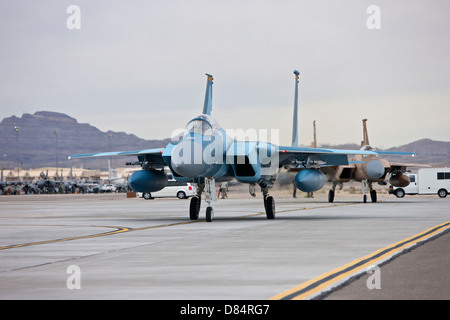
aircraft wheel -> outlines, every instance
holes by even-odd
[[[373,203],[377,202],[377,195],[376,190],[372,190],[370,193],[372,202],[375,202]]]
[[[333,190],[329,190],[328,198],[328,202],[332,203],[334,200],[334,192]]]
[[[266,199],[265,203],[266,215],[267,219],[274,219],[275,217],[275,202],[272,196],[268,196]]]
[[[367,195],[363,195],[363,202],[366,203],[367,203]]]
[[[206,210],[206,222],[212,222],[213,216],[213,208],[210,206],[208,206]]]
[[[190,205],[190,210],[189,212],[191,221],[192,220],[198,220],[200,208],[200,198],[196,196],[195,196],[191,198]]]

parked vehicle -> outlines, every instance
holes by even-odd
[[[100,192],[116,192],[116,188],[117,189],[115,185],[111,184],[105,184],[100,188]]]
[[[196,191],[194,186],[190,183],[182,182],[174,180],[175,179],[169,179],[167,185],[165,188],[159,191],[150,193],[142,193],[138,195],[146,200],[161,197],[176,197],[180,199],[188,199],[188,198],[196,195]]]
[[[437,194],[440,198],[445,198],[450,191],[450,168],[427,168],[425,169],[419,169],[417,174],[408,174],[410,180],[410,184],[406,187],[399,188],[395,188],[392,186],[389,187],[389,194],[394,194],[400,198],[404,197],[406,194],[411,195],[424,195]]]

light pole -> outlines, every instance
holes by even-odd
[[[56,166],[56,180],[58,180],[58,131],[56,130],[54,130],[55,138],[55,150]]]
[[[2,168],[1,171],[1,183],[5,182],[4,181],[3,173],[4,171],[5,165],[7,154],[3,154]]]
[[[14,128],[16,132],[16,145],[17,161],[18,179],[18,184],[20,181],[20,156],[19,139],[19,126],[15,126]]]
[[[109,147],[109,152],[112,152],[112,146],[111,142],[112,138],[112,134],[110,133],[108,133]],[[109,171],[112,167],[111,160],[112,160],[110,156],[108,159],[108,169]],[[109,173],[110,175],[110,172]]]

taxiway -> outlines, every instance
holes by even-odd
[[[445,232],[450,218],[449,199],[427,196],[398,199],[392,196],[381,196],[378,203],[362,203],[359,194],[329,203],[321,196],[313,199],[276,197],[276,220],[266,220],[261,198],[219,199],[215,206],[215,215],[212,224],[204,221],[204,202],[199,221],[189,221],[188,212],[189,201],[174,199],[143,200],[126,198],[124,194],[76,195],[4,196],[0,198],[0,299],[242,299],[283,299],[290,290],[379,250],[424,232],[439,225],[445,225],[437,232]],[[79,289],[69,289],[70,265],[79,268]],[[317,296],[331,288],[327,287],[315,291],[305,298]],[[335,287],[354,275],[350,273],[330,286]]]

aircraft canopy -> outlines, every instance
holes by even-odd
[[[205,135],[212,135],[217,131],[221,128],[220,127],[216,120],[212,117],[208,115],[202,114],[198,116],[197,116],[188,122],[185,128],[185,135],[188,134],[193,133],[197,133]]]

